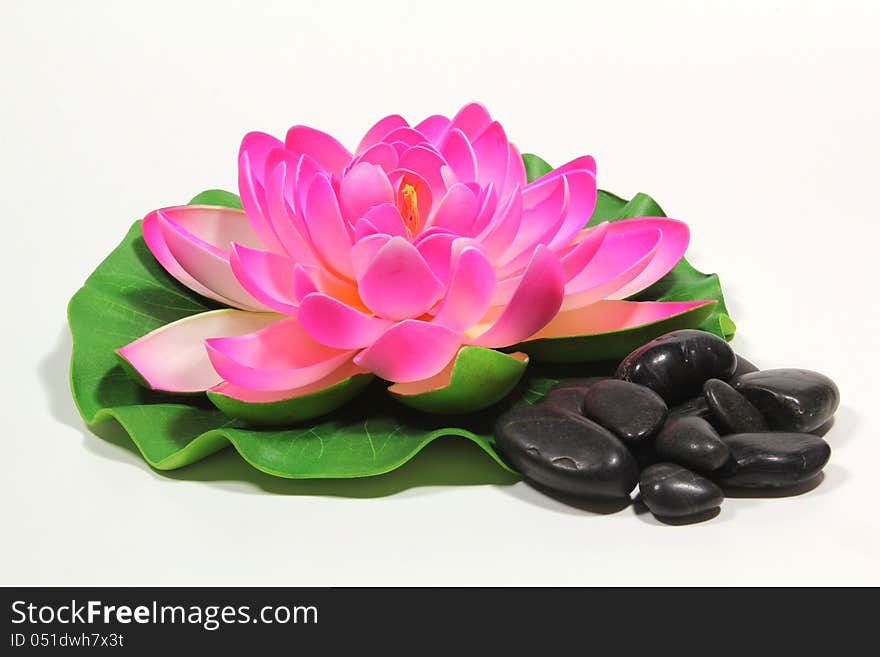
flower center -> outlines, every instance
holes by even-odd
[[[412,238],[419,230],[421,223],[418,205],[418,196],[415,187],[407,182],[400,189],[401,203],[400,212],[406,228],[408,238]]]

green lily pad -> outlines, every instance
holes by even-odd
[[[552,166],[544,160],[538,156],[530,153],[523,153],[522,157],[524,164],[528,182],[531,182],[544,175],[552,170]]]
[[[214,205],[230,207],[242,209],[242,203],[239,196],[229,191],[218,189],[206,190],[198,194],[189,201],[188,205]]]
[[[246,402],[216,391],[207,391],[208,399],[220,410],[229,416],[247,421],[250,425],[263,426],[291,425],[325,415],[337,409],[357,396],[375,378],[369,374],[358,374],[346,378],[330,386],[300,396],[269,402]]]
[[[501,400],[509,394],[520,380],[528,365],[528,357],[523,354],[508,354],[492,349],[470,346],[461,347],[451,367],[427,382],[418,382],[414,384],[395,384],[388,389],[394,398],[412,408],[430,413],[455,414],[470,413],[485,409]]]

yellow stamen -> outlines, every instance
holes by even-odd
[[[401,213],[406,226],[408,236],[411,237],[418,232],[421,223],[419,213],[417,192],[414,186],[406,182],[401,189],[402,202]]]

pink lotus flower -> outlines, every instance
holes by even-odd
[[[596,202],[595,162],[591,156],[578,157],[528,185],[521,155],[483,106],[469,103],[451,119],[436,114],[411,127],[400,115],[387,116],[370,128],[353,153],[328,134],[301,125],[290,128],[284,142],[257,131],[244,136],[239,157],[239,188],[244,210],[210,206],[178,206],[150,212],[143,221],[143,235],[152,253],[171,275],[196,292],[231,307],[185,318],[151,333],[118,350],[153,388],[176,392],[215,390],[240,400],[258,402],[286,399],[327,387],[358,372],[370,372],[393,383],[428,380],[448,367],[464,344],[498,349],[536,338],[595,333],[656,321],[706,302],[636,303],[621,301],[667,274],[683,255],[690,235],[684,222],[666,218],[630,219],[584,229]]]

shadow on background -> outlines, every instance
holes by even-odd
[[[221,488],[240,492],[259,491],[284,495],[305,495],[362,498],[374,498],[392,495],[412,488],[438,486],[507,485],[515,484],[519,478],[503,470],[481,449],[465,438],[449,436],[435,440],[407,463],[394,471],[379,476],[343,479],[286,479],[266,474],[252,467],[231,447],[194,464],[172,471],[156,471],[146,463],[124,429],[115,421],[100,423],[90,430],[78,413],[70,392],[68,374],[72,345],[69,331],[65,325],[52,349],[39,364],[39,373],[52,417],[83,434],[85,448],[103,457],[133,465],[158,477],[178,481],[194,481],[214,484]]]

